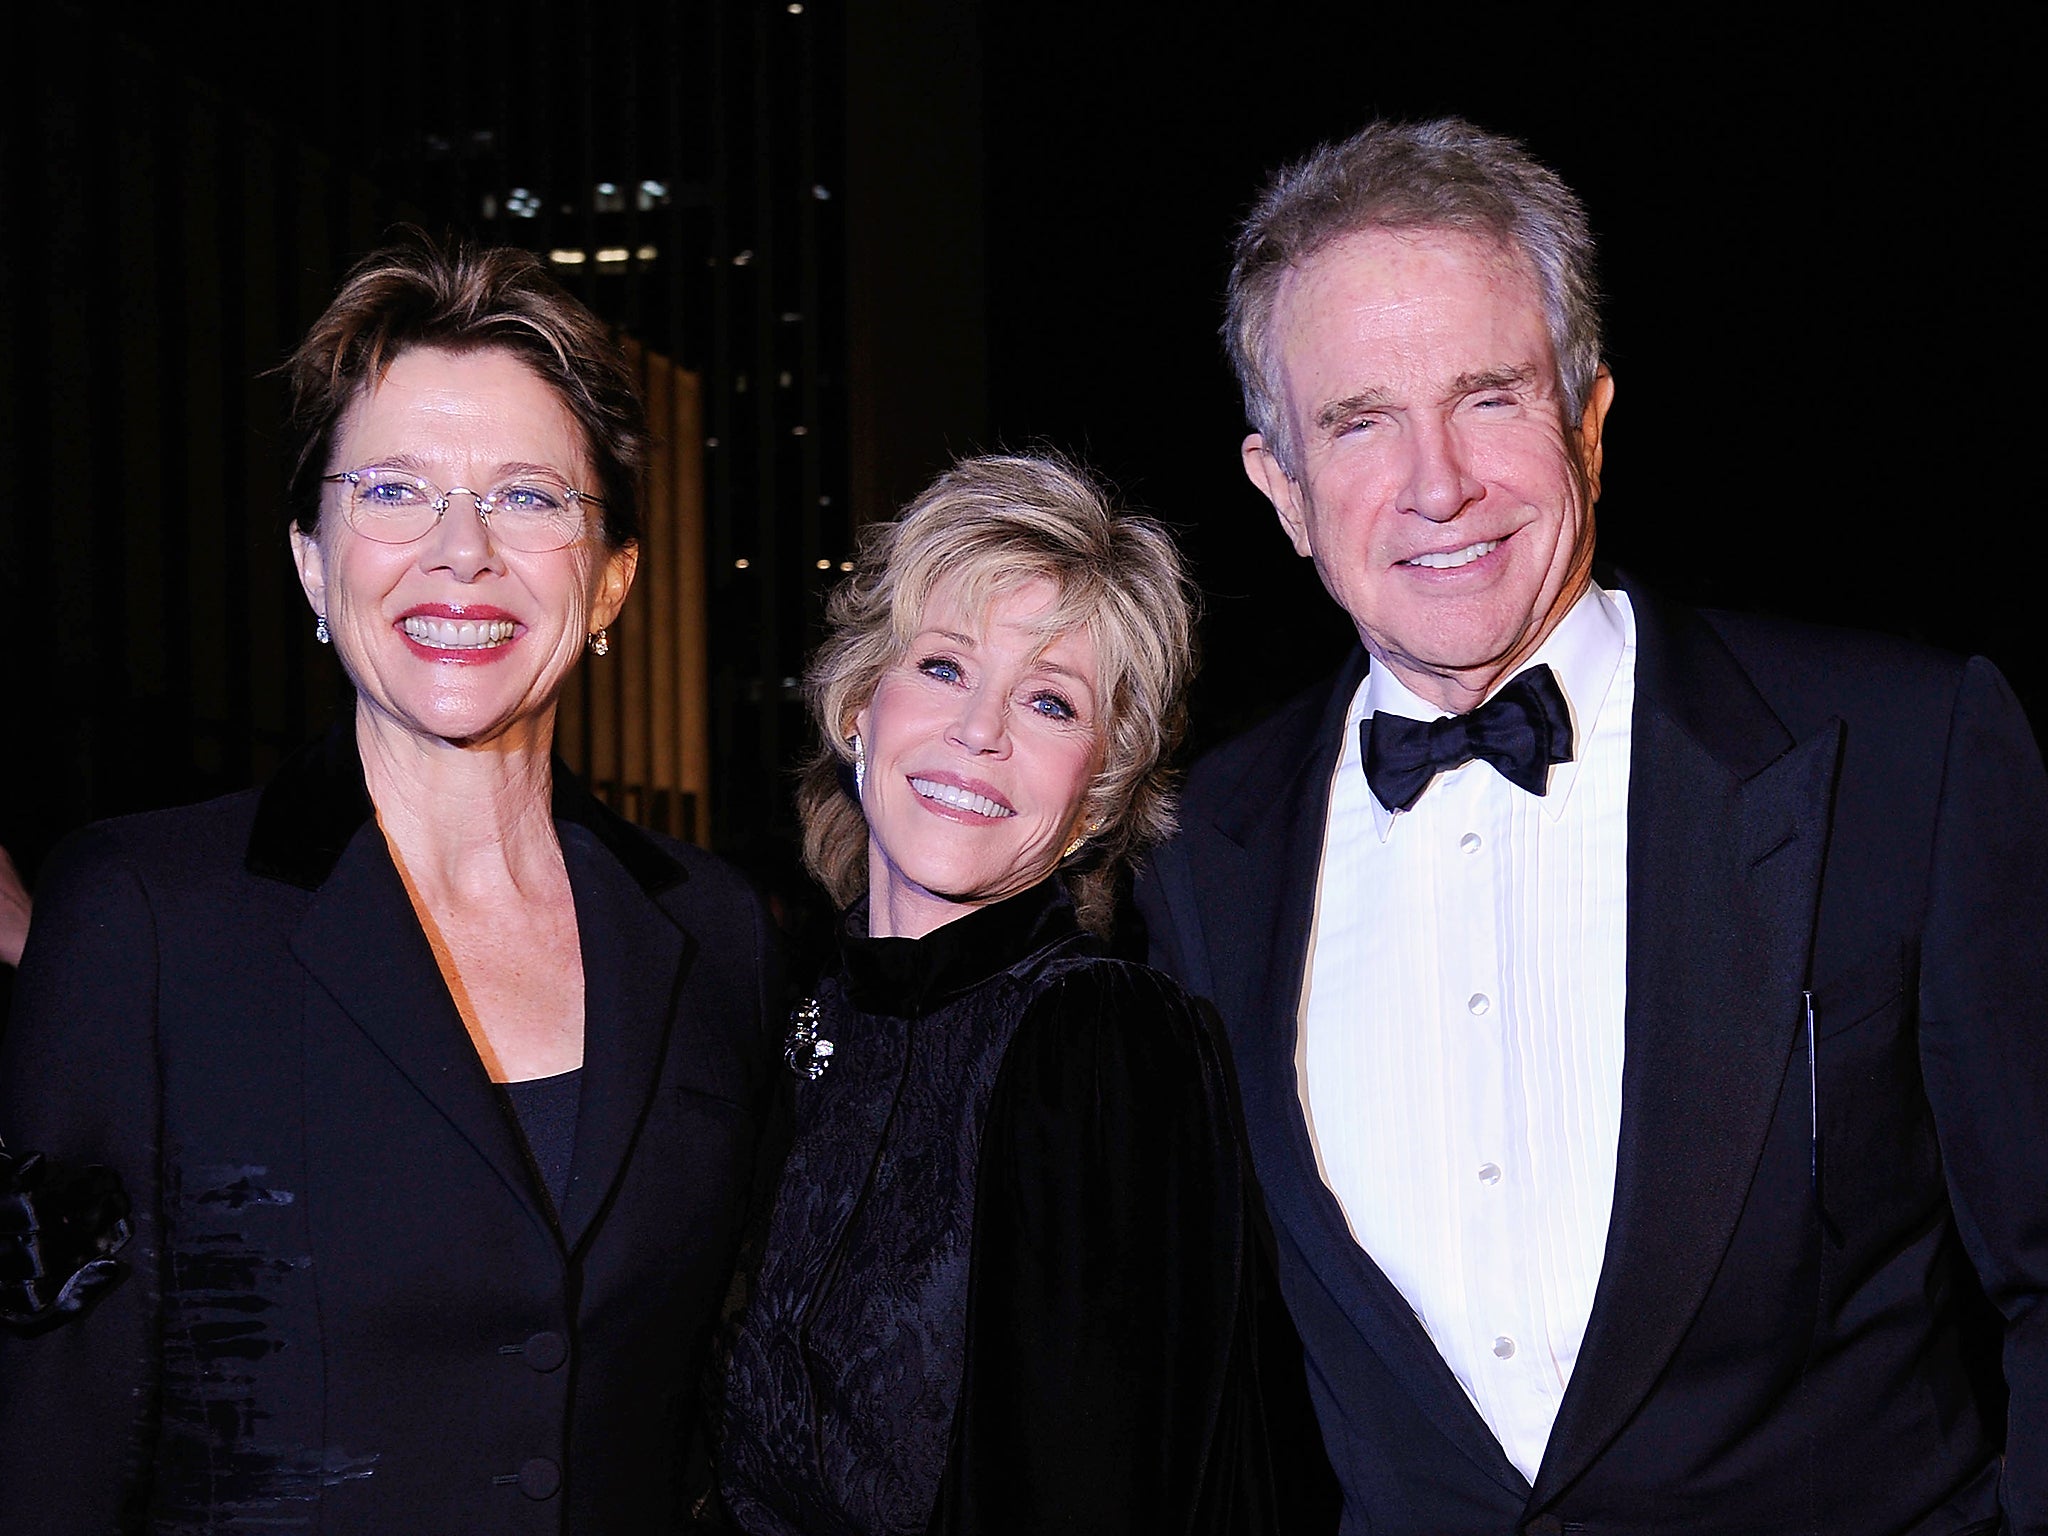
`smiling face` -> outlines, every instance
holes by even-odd
[[[977,907],[1023,891],[1048,876],[1080,827],[1083,798],[1100,758],[1099,675],[1096,645],[1084,627],[1047,640],[1035,628],[1058,596],[1049,582],[1038,579],[993,600],[979,617],[965,609],[951,580],[935,586],[904,655],[886,672],[855,721],[867,759],[862,806],[869,826],[870,926],[874,935],[919,937]]]
[[[1247,473],[1272,501],[1298,553],[1313,559],[1325,587],[1352,617],[1364,646],[1417,694],[1455,712],[1470,708],[1536,649],[1590,582],[1600,434],[1613,385],[1603,368],[1577,432],[1564,430],[1556,366],[1534,280],[1523,262],[1487,241],[1455,231],[1372,231],[1344,237],[1291,273],[1280,293],[1273,335],[1282,399],[1302,452],[1297,478],[1288,476],[1257,433],[1243,445]]]
[[[497,743],[546,750],[559,689],[591,632],[614,622],[633,578],[635,549],[607,550],[596,529],[566,548],[537,555],[497,546],[468,495],[454,496],[436,527],[410,545],[381,544],[352,531],[343,514],[343,487],[328,486],[316,536],[292,531],[293,550],[308,601],[325,618],[341,661],[358,690],[359,717],[369,726],[462,745]],[[515,474],[548,469],[573,486],[588,487],[593,478],[580,429],[551,388],[523,363],[504,351],[451,352],[420,347],[398,355],[379,383],[345,413],[334,436],[330,471],[393,466],[443,487],[487,490]]]

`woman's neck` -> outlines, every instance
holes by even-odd
[[[532,729],[485,743],[461,746],[425,738],[359,705],[355,730],[367,790],[380,826],[414,884],[431,900],[504,901],[534,883],[560,877],[561,857],[552,822],[551,729]]]

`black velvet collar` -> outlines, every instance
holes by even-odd
[[[868,905],[864,899],[847,913],[841,931],[841,950],[851,1003],[864,1012],[912,1017],[1015,966],[1051,944],[1078,931],[1072,904],[1060,880],[1050,878],[1016,896],[976,909],[918,939],[867,937]]]
[[[261,794],[245,860],[250,872],[312,890],[322,885],[360,828],[375,817],[356,748],[353,719],[338,722],[322,737],[288,759]],[[651,896],[685,880],[685,868],[638,829],[598,801],[558,757],[552,765],[554,819],[582,826],[593,834]]]

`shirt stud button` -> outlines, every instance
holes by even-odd
[[[1482,1165],[1478,1171],[1478,1177],[1482,1183],[1490,1186],[1498,1183],[1502,1176],[1502,1171],[1497,1164],[1489,1162]]]
[[[1476,853],[1482,846],[1483,841],[1480,835],[1475,832],[1468,832],[1461,837],[1459,844],[1460,850],[1467,854]]]
[[[1468,1000],[1468,1010],[1475,1016],[1483,1016],[1490,1010],[1490,998],[1485,993],[1475,993]]]
[[[1498,1336],[1493,1342],[1493,1353],[1502,1360],[1506,1360],[1512,1357],[1516,1351],[1516,1344],[1512,1339],[1506,1336]]]

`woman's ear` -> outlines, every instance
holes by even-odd
[[[306,598],[316,617],[325,618],[327,611],[326,584],[323,553],[316,534],[307,534],[295,522],[289,530],[289,543],[292,556]]]
[[[639,553],[638,542],[630,540],[614,549],[607,551],[592,609],[591,626],[593,630],[607,628],[617,621],[635,577]]]

